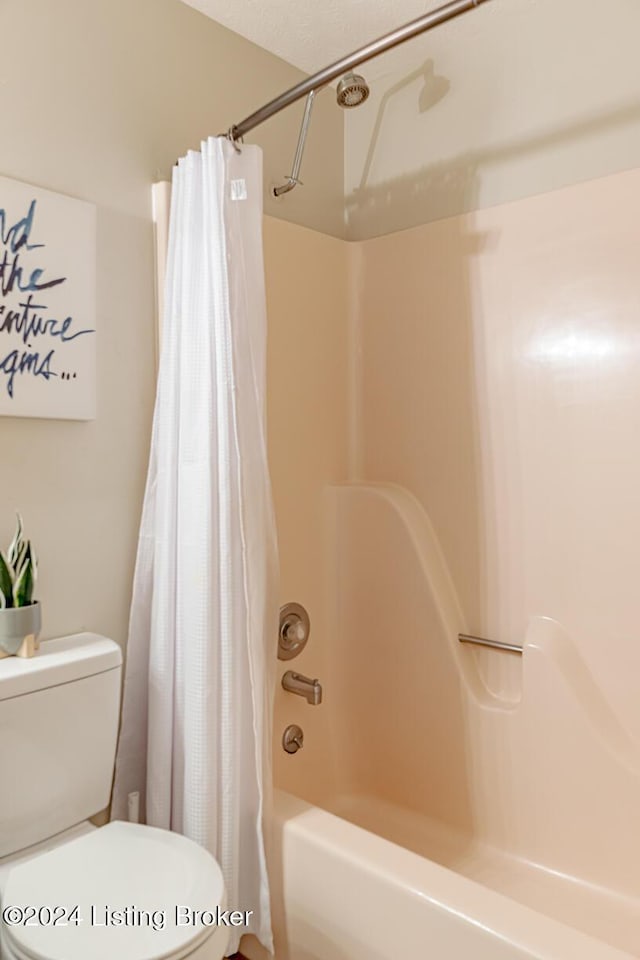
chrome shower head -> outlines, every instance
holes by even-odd
[[[351,108],[356,107],[363,103],[369,96],[370,89],[365,79],[360,75],[353,73],[347,73],[339,82],[337,88],[337,104],[343,108]]]

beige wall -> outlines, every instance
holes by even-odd
[[[134,554],[147,459],[154,386],[154,292],[150,184],[168,175],[175,159],[302,76],[300,72],[175,0],[6,0],[0,7],[0,33],[4,39],[0,76],[0,112],[3,120],[1,173],[97,204],[98,254],[98,419],[93,423],[0,419],[0,485],[3,507],[0,517],[0,544],[12,533],[14,508],[20,508],[39,552],[45,637],[87,628],[102,631],[121,642],[125,639]],[[267,205],[274,215],[301,221],[331,234],[342,230],[342,115],[319,102],[305,166],[315,189],[299,192],[296,204]],[[298,118],[292,110],[260,129],[260,141],[265,151],[266,182],[288,171],[298,132]]]
[[[640,5],[634,0],[607,0],[606,4],[571,0],[494,0],[482,7],[361,67],[373,87],[369,103],[345,116],[345,196],[349,238],[360,239],[499,204],[640,165],[640,105],[638,101],[637,38],[640,33]],[[449,89],[443,99],[433,102],[442,84]],[[425,67],[430,60],[437,82]]]

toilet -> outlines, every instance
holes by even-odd
[[[217,862],[207,851],[181,835],[140,824],[116,821],[97,828],[88,819],[109,804],[118,730],[122,656],[115,642],[95,634],[85,633],[44,642],[34,659],[8,658],[0,661],[0,959],[9,960],[222,960],[229,942],[229,930],[220,914],[226,907],[223,877]]]

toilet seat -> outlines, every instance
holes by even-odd
[[[176,960],[201,953],[200,946],[207,943],[206,955],[214,960],[223,958],[230,930],[223,926],[206,926],[201,923],[176,923],[176,907],[183,906],[198,912],[225,908],[224,882],[218,864],[208,852],[183,836],[151,827],[121,822],[114,822],[12,867],[4,886],[1,906],[64,907],[68,912],[77,905],[77,918],[67,925],[2,925],[3,953],[20,960],[118,960]],[[118,922],[116,912],[120,911],[122,919]]]

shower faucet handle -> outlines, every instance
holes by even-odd
[[[309,638],[310,630],[310,621],[308,613],[299,603],[287,603],[280,609],[280,619],[278,645],[278,658],[282,660],[292,659],[302,652]]]
[[[306,633],[302,622],[298,620],[294,622],[288,621],[283,628],[283,634],[288,643],[300,643],[304,641],[306,637]]]

